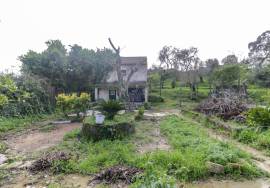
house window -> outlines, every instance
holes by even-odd
[[[122,69],[124,70],[121,70],[121,72],[122,76],[126,76],[126,70]]]
[[[116,90],[109,90],[109,100],[116,100]]]

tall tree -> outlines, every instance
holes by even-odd
[[[54,88],[56,92],[76,92],[89,91],[90,87],[96,84],[102,82],[106,78],[107,74],[111,69],[115,58],[115,55],[112,50],[106,48],[93,50],[84,48],[76,44],[71,46],[69,52],[65,47],[59,40],[51,40],[47,42],[47,49],[40,53],[30,51],[24,55],[20,56],[19,58],[22,62],[22,72],[37,75],[42,78],[47,80],[50,84]]]
[[[65,86],[65,76],[67,69],[67,59],[66,55],[67,51],[64,46],[61,42],[60,40],[51,40],[46,42],[47,48],[46,50],[41,53],[33,52],[35,51],[30,51],[26,54],[19,57],[19,59],[22,63],[22,71],[25,72],[31,73],[35,75],[38,75],[42,77],[47,79],[51,86],[55,87],[55,91],[59,91],[64,90]]]
[[[206,67],[207,71],[207,72],[211,74],[217,67],[218,69],[219,63],[218,59],[214,58],[215,59],[207,59],[205,62]]]
[[[224,58],[223,58],[221,62],[223,62],[221,63],[225,65],[228,64],[237,64],[238,62],[238,57],[236,55],[232,54],[230,55],[228,55]]]
[[[198,49],[194,47],[191,47],[187,49],[180,49],[174,48],[173,53],[173,60],[183,72],[185,72],[187,76],[187,81],[190,87],[191,91],[191,98],[194,99],[196,98],[197,94],[197,87],[195,81],[196,83],[196,75],[194,74],[198,74],[197,68],[198,70],[199,66],[200,60],[198,57]]]
[[[116,68],[118,80],[119,89],[119,93],[120,99],[125,101],[127,105],[128,110],[132,109],[131,108],[129,101],[129,97],[128,90],[130,82],[130,80],[134,73],[138,71],[138,64],[135,64],[137,65],[131,67],[130,71],[128,73],[125,77],[125,80],[124,78],[121,71],[121,60],[120,51],[120,47],[117,47],[117,49],[113,43],[110,38],[108,39],[111,46],[114,50],[116,54]]]
[[[172,55],[172,47],[170,46],[165,46],[160,50],[158,58],[160,62],[160,66],[163,67],[165,65],[167,69],[172,68],[173,65],[171,57]]]
[[[256,41],[249,43],[248,46],[250,53],[249,51],[249,55],[250,59],[254,62],[252,63],[256,65],[260,68],[262,67],[262,65],[268,61],[270,61],[270,30],[263,32],[262,34],[257,37]]]

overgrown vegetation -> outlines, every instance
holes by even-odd
[[[161,133],[168,139],[169,143],[173,148],[169,151],[165,151],[159,150],[143,154],[137,154],[134,142],[136,138],[137,131],[134,137],[128,137],[121,140],[103,140],[96,142],[77,142],[77,130],[67,137],[69,141],[62,144],[58,149],[71,151],[72,155],[76,155],[80,157],[69,160],[65,167],[69,167],[64,172],[78,172],[84,174],[88,174],[97,173],[104,169],[118,165],[124,165],[136,167],[143,170],[143,174],[137,177],[135,181],[130,187],[159,186],[175,187],[177,181],[183,182],[202,179],[214,176],[221,177],[229,177],[233,178],[248,177],[258,177],[264,175],[252,163],[250,158],[246,153],[241,151],[230,144],[220,142],[210,138],[202,127],[200,128],[192,123],[175,116],[170,116],[161,121]],[[209,164],[219,165],[222,170],[218,172],[213,172]],[[139,135],[145,133],[138,130]]]

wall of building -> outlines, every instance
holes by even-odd
[[[107,89],[99,89],[99,95],[98,99],[102,99],[107,101],[108,99],[109,101],[109,90]]]
[[[102,99],[107,101],[108,99],[109,101],[109,89],[105,89],[97,88],[95,90],[95,100]],[[146,87],[144,88],[143,89],[143,90],[145,98],[145,102],[148,102],[148,88]],[[118,93],[117,92],[116,98],[119,99]]]

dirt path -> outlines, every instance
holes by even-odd
[[[251,147],[238,142],[237,141],[232,139],[227,136],[220,134],[219,134],[213,130],[205,127],[210,137],[211,137],[218,140],[223,142],[227,142],[231,143],[238,148],[246,152],[252,156],[253,161],[257,167],[266,172],[270,173],[270,157],[266,156],[263,152],[257,150]],[[181,115],[181,117],[189,121],[200,126],[201,126],[201,124],[194,120],[185,116]]]
[[[179,114],[179,110],[175,109],[171,109],[167,110],[150,110],[145,112],[144,115],[144,119],[152,122],[150,125],[146,125],[146,124],[143,126],[149,126],[149,129],[146,130],[145,137],[147,137],[151,140],[148,142],[143,144],[139,144],[138,147],[138,149],[139,153],[144,154],[142,153],[151,152],[157,150],[163,150],[167,151],[170,149],[170,145],[168,143],[166,139],[160,132],[160,120],[166,116],[171,115],[177,115]]]
[[[166,151],[170,149],[170,145],[168,144],[166,139],[161,135],[160,130],[159,121],[155,121],[152,125],[153,127],[148,131],[146,136],[150,139],[150,141],[146,143],[141,144],[137,144],[137,148],[138,152],[142,154],[144,153],[151,152],[157,150],[166,150]]]
[[[37,130],[31,130],[18,135],[11,135],[7,138],[7,144],[9,148],[10,148],[12,152],[23,153],[30,153],[43,150],[51,147],[56,145],[60,142],[61,142],[65,134],[73,129],[81,127],[81,123],[69,123],[67,124],[58,124],[52,125],[56,127],[52,130],[44,132],[45,131]]]

